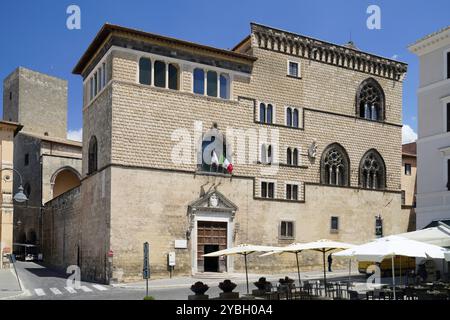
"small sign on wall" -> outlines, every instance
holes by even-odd
[[[187,249],[187,240],[181,239],[183,240],[175,240],[175,246],[174,244],[175,249]]]

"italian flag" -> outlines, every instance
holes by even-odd
[[[219,160],[215,151],[213,151],[211,159],[211,165],[218,166],[219,164]]]
[[[229,162],[227,158],[226,158],[222,155],[221,154],[220,161],[219,163],[226,169],[229,174],[231,174],[233,170],[233,165]]]

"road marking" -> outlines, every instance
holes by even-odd
[[[59,289],[55,288],[50,288],[50,292],[51,290],[53,294],[57,295],[61,295],[62,293]]]
[[[43,289],[37,288],[39,289],[34,289],[35,293],[39,296],[45,296],[46,294]]]
[[[94,291],[86,286],[82,286],[79,288],[85,292],[91,292]]]
[[[76,290],[72,287],[65,287],[65,288],[68,292],[72,294],[76,293]]]
[[[108,290],[108,289],[100,285],[95,284],[91,286],[94,287],[96,289],[100,291],[104,291]]]

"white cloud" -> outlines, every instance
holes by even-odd
[[[402,143],[404,144],[413,142],[417,140],[417,134],[409,125],[405,124],[404,124],[402,128]]]
[[[77,130],[69,130],[67,133],[67,139],[71,140],[80,141],[81,143],[82,139],[82,128],[81,128]]]
[[[399,56],[398,54],[393,54],[395,55],[392,55],[391,59],[396,60],[400,57]]]

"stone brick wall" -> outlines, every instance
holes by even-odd
[[[65,271],[68,266],[73,265],[77,265],[80,260],[82,231],[79,227],[81,223],[81,213],[80,209],[81,205],[80,188],[78,187],[59,196],[48,202],[43,210],[42,218],[43,232],[43,237],[41,243],[41,248],[43,253],[44,263],[61,270]]]
[[[21,123],[24,127],[24,131],[42,134],[47,132],[50,136],[66,138],[67,132],[67,81],[20,67],[4,80],[3,109],[3,119]],[[10,101],[10,91],[13,99]]]

